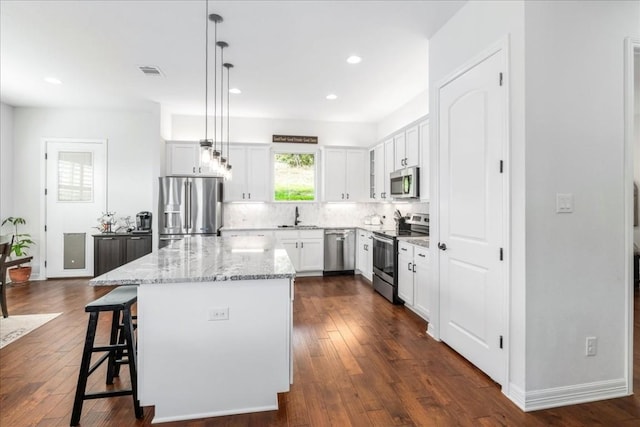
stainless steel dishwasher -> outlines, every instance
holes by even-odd
[[[355,229],[325,229],[324,244],[324,274],[330,274],[340,272],[353,273],[355,266]]]

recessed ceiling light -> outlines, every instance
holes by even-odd
[[[58,85],[62,84],[62,81],[57,78],[53,77],[47,77],[43,79],[48,83]]]
[[[333,100],[337,99],[337,95],[333,94],[330,94],[326,96],[326,99],[329,100]]]
[[[362,60],[362,58],[356,55],[351,55],[353,56],[349,56],[346,61],[350,64],[357,64],[361,62]]]
[[[229,89],[229,92],[235,94],[240,94],[243,92],[240,89],[236,88],[233,88]]]

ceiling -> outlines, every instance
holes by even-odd
[[[231,86],[241,88],[242,94],[230,96],[232,116],[360,122],[377,122],[428,88],[428,39],[463,5],[464,1],[213,1],[209,3],[209,13],[219,13],[225,20],[218,25],[218,39],[229,43],[224,60],[234,64],[231,74]],[[204,86],[206,5],[205,0],[31,1],[0,0],[0,100],[14,106],[57,107],[148,108],[159,103],[168,114],[203,115],[205,104]],[[158,66],[164,75],[160,77],[145,76],[138,66]],[[364,58],[359,65],[347,64],[346,58],[354,53]],[[53,85],[44,81],[44,77],[57,77],[63,84]],[[209,25],[210,48],[213,52],[213,23]],[[213,56],[210,52],[210,78],[213,82]],[[325,98],[328,93],[336,93],[337,99],[330,101]],[[210,82],[210,106],[213,98],[213,86]]]

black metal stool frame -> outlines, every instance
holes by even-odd
[[[88,304],[84,310],[89,313],[89,320],[76,392],[70,425],[75,426],[79,425],[84,400],[128,395],[132,395],[136,418],[143,418],[143,410],[139,402],[137,394],[137,355],[134,334],[134,317],[131,313],[131,307],[137,299],[133,298],[124,303],[118,303],[111,305],[97,305]],[[108,360],[106,384],[113,384],[113,378],[119,375],[120,364],[128,364],[130,373],[131,389],[86,393],[86,387],[89,375],[95,371],[105,360]],[[112,321],[109,345],[94,347],[99,314],[102,311],[112,311]],[[91,366],[91,355],[96,352],[106,352],[95,363]]]

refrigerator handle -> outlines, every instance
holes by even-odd
[[[189,182],[185,180],[184,187],[184,227],[185,229],[189,229],[189,204],[190,206]]]

